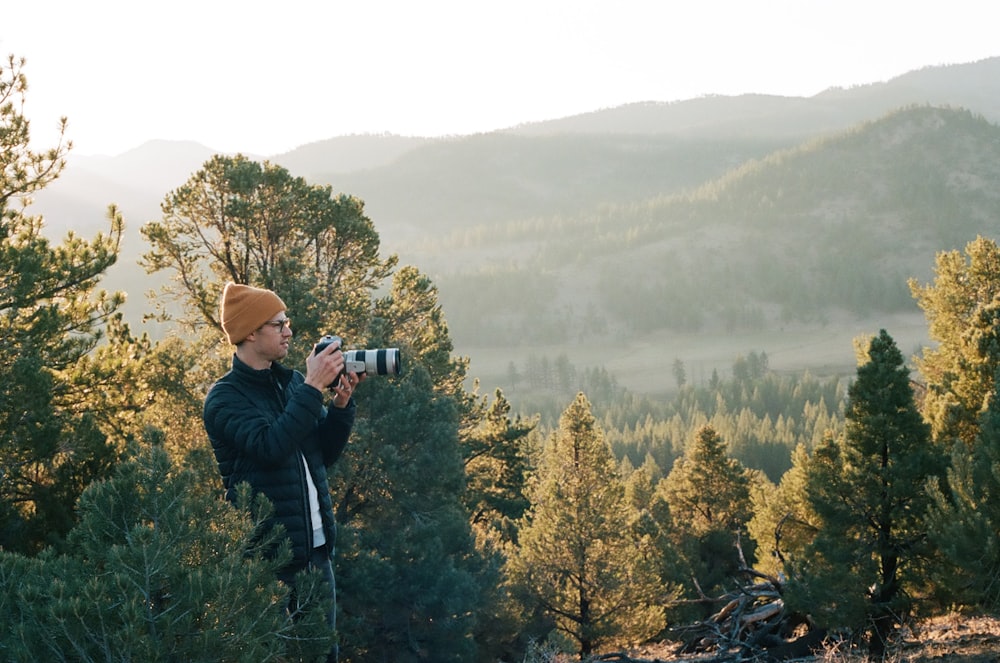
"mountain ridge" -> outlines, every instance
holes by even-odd
[[[1000,110],[1000,57],[974,63],[919,70],[884,83],[826,91],[810,98],[714,97],[662,105],[634,104],[559,120],[467,136],[428,139],[387,135],[343,137],[319,141],[270,159],[309,181],[360,197],[382,238],[384,249],[433,277],[458,350],[487,358],[484,373],[500,381],[510,353],[532,347],[564,350],[581,362],[596,339],[611,337],[627,347],[658,347],[687,335],[724,340],[717,352],[732,352],[742,343],[768,343],[768,329],[798,327],[818,338],[832,325],[853,331],[881,317],[918,319],[904,279],[929,277],[936,251],[962,247],[974,232],[995,236],[1000,212],[984,184],[998,181],[995,126]],[[60,179],[37,196],[36,206],[55,232],[69,226],[84,234],[103,228],[106,205],[116,201],[125,217],[128,232],[119,264],[109,273],[108,288],[126,289],[167,275],[144,276],[134,262],[143,249],[137,228],[158,216],[162,197],[197,171],[212,152],[194,143],[152,141],[120,157],[74,160]],[[838,221],[841,234],[865,238],[865,227],[877,229],[875,240],[852,249],[829,224],[807,225],[825,216]],[[925,224],[896,248],[886,240],[912,222]],[[133,291],[125,315],[133,322],[148,308]],[[822,169],[804,167],[800,157],[822,153]],[[356,153],[377,144],[355,170],[345,167]],[[853,349],[838,336],[840,362],[852,362]],[[657,225],[674,233],[653,241],[648,233]],[[818,246],[804,246],[802,227],[811,229]],[[892,151],[893,141],[907,137],[910,151]],[[881,270],[859,269],[861,255]],[[688,124],[662,119],[682,111]],[[891,200],[874,194],[878,186],[895,193]],[[657,379],[670,371],[648,365]],[[707,275],[703,283],[691,277],[694,269]],[[744,251],[734,258],[720,249]],[[659,130],[638,131],[653,122]]]

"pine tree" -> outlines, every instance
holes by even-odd
[[[463,504],[469,516],[479,553],[483,558],[484,569],[479,573],[482,599],[475,626],[475,639],[479,645],[480,661],[491,663],[515,646],[520,637],[521,623],[517,607],[502,576],[502,569],[506,556],[517,540],[517,525],[529,506],[526,485],[530,462],[528,456],[529,437],[534,431],[536,422],[510,417],[510,404],[498,388],[493,403],[475,408],[482,412],[478,421],[467,415],[474,425],[463,427],[460,444],[466,476]]]
[[[375,303],[371,339],[380,345],[398,339],[405,355],[403,375],[398,378],[368,378],[358,390],[359,414],[348,450],[334,467],[331,481],[340,533],[338,544],[338,594],[342,608],[343,655],[350,661],[471,661],[481,654],[476,638],[476,615],[487,610],[491,593],[499,583],[497,563],[478,552],[464,501],[465,469],[459,431],[473,401],[461,389],[466,361],[451,357],[451,342],[432,282],[410,266],[395,275],[390,293]]]
[[[762,483],[755,487],[752,496],[753,516],[748,524],[748,531],[758,547],[757,570],[776,576],[785,572],[788,561],[797,559],[816,534],[818,525],[816,516],[807,500],[806,474],[809,455],[804,445],[798,445],[792,454],[792,467],[783,475],[778,486]]]
[[[107,476],[116,462],[125,439],[136,434],[138,414],[152,395],[141,363],[149,348],[148,339],[133,339],[118,310],[125,295],[98,290],[100,280],[117,259],[124,221],[113,206],[109,209],[110,231],[87,241],[70,231],[60,245],[52,245],[43,233],[44,218],[28,214],[32,195],[54,181],[64,168],[69,142],[40,153],[30,150],[30,123],[21,113],[28,83],[21,69],[25,61],[10,57],[7,68],[0,66],[0,352],[5,357],[0,372],[0,549],[34,553],[61,539],[74,523],[74,503],[89,481]]]
[[[552,617],[558,630],[576,643],[581,656],[589,656],[601,645],[644,640],[663,627],[662,593],[652,560],[642,553],[642,546],[630,533],[630,516],[622,478],[618,476],[616,464],[586,397],[581,392],[563,413],[558,428],[547,441],[531,494],[531,507],[519,530],[520,547],[510,564],[513,581],[523,587],[531,603]]]
[[[935,585],[948,603],[979,606],[988,610],[1000,608],[1000,588],[997,581],[1000,576],[1000,502],[995,498],[1000,492],[1000,381],[996,381],[986,409],[980,419],[978,438],[971,449],[961,442],[954,445],[947,475],[947,490],[934,481],[928,483],[928,490],[933,500],[928,519],[929,535],[948,562],[938,573]]]
[[[278,292],[295,317],[295,330],[312,341],[293,349],[293,358],[301,358],[324,332],[337,333],[349,343],[363,342],[370,310],[370,296],[397,263],[395,256],[382,260],[379,256],[379,237],[360,200],[343,194],[334,195],[330,187],[312,185],[271,162],[257,163],[241,155],[231,157],[216,155],[179,188],[167,194],[162,204],[163,218],[144,225],[141,231],[151,248],[142,258],[149,273],[166,270],[178,277],[163,287],[156,303],[164,319],[177,318],[189,330],[220,330],[218,302],[226,280],[268,288]]]
[[[869,345],[868,361],[857,369],[857,380],[850,386],[845,431],[838,439],[830,438],[816,449],[807,470],[807,488],[810,505],[818,517],[819,532],[796,566],[795,588],[789,603],[813,615],[821,624],[833,627],[851,627],[866,635],[872,653],[881,653],[896,622],[910,610],[909,591],[926,582],[926,561],[931,555],[924,522],[930,502],[923,486],[944,466],[941,454],[931,445],[929,428],[917,410],[907,368],[897,347],[885,329]]]
[[[9,661],[202,661],[254,662],[314,658],[328,650],[331,636],[325,624],[325,607],[314,591],[318,577],[303,574],[292,616],[288,609],[288,590],[275,580],[275,568],[291,554],[286,545],[283,556],[273,560],[257,552],[271,544],[256,537],[269,505],[258,501],[256,520],[249,516],[249,490],[243,494],[245,508],[238,511],[196,482],[194,473],[174,466],[154,435],[153,440],[116,469],[113,478],[92,483],[80,498],[81,520],[70,533],[65,555],[50,549],[32,560],[13,553],[0,554],[0,656]]]
[[[529,463],[526,446],[526,438],[538,422],[524,421],[519,417],[511,420],[509,403],[501,390],[496,389],[494,401],[485,410],[485,415],[475,430],[466,436],[462,444],[467,482],[465,500],[474,526],[484,535],[497,537],[500,542],[510,543],[516,540],[516,524],[528,507],[528,499],[524,492]]]
[[[400,381],[365,381],[364,409],[368,414],[358,422],[350,451],[334,468],[336,476],[333,483],[339,527],[337,567],[344,655],[348,661],[474,661],[477,646],[473,639],[474,617],[480,606],[482,560],[477,556],[466,510],[461,503],[464,475],[457,439],[457,411],[452,400],[435,393],[427,370],[412,363]]]
[[[743,554],[752,562],[753,550],[748,539],[743,535],[751,515],[750,504],[751,474],[736,460],[728,456],[725,443],[711,426],[703,425],[696,433],[693,442],[683,457],[679,458],[658,489],[669,508],[671,527],[669,535],[674,549],[680,556],[681,566],[673,570],[673,580],[686,586],[688,598],[696,599],[712,595],[738,574],[742,564],[737,544],[741,543],[746,549]]]
[[[910,288],[928,320],[929,336],[937,345],[923,350],[923,356],[916,359],[917,367],[928,384],[922,407],[925,417],[931,422],[934,438],[948,448],[956,438],[971,446],[975,442],[980,414],[992,389],[994,376],[1000,365],[1000,305],[996,302],[1000,291],[1000,249],[994,240],[978,237],[966,246],[964,257],[959,251],[942,252],[936,257],[934,283],[923,286],[911,279]]]

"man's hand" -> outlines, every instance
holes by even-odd
[[[317,354],[313,345],[313,351],[306,359],[306,370],[305,383],[321,391],[322,391],[335,382],[344,370],[345,361],[338,343],[331,343]]]
[[[333,401],[334,408],[343,408],[348,405],[352,394],[357,384],[365,378],[364,374],[359,376],[357,373],[351,372],[342,375],[337,379],[332,388],[335,394]]]

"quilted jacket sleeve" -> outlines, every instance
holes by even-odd
[[[228,479],[235,469],[231,464],[239,457],[264,465],[277,464],[299,450],[300,442],[314,432],[323,415],[322,395],[318,390],[305,385],[291,392],[286,408],[278,409],[267,401],[254,401],[240,388],[225,382],[219,382],[212,387],[205,401],[204,418],[207,433],[217,453],[223,478]]]
[[[333,407],[328,408],[318,430],[318,438],[323,459],[325,465],[330,466],[339,458],[345,448],[355,420],[356,406],[353,397],[345,408],[340,409]]]

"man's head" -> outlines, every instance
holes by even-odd
[[[261,327],[275,315],[286,310],[285,304],[273,291],[230,282],[224,287],[221,305],[221,324],[231,344],[238,345],[250,334]]]

